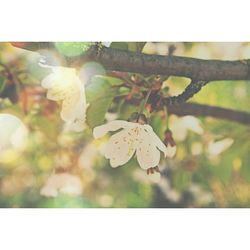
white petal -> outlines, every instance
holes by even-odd
[[[76,73],[75,69],[70,68],[58,67],[53,67],[53,73],[52,73],[43,79],[41,83],[42,87],[49,89],[47,96],[48,99],[55,100],[60,100],[64,99],[67,95],[72,95],[72,92],[76,93],[79,92],[79,91],[81,84],[80,78],[76,75]]]
[[[22,124],[20,124],[20,125],[17,129],[12,135],[10,139],[11,143],[13,147],[19,149],[23,149],[27,141],[28,131],[28,129]]]
[[[138,145],[136,151],[137,159],[139,164],[142,169],[146,169],[154,167],[158,165],[160,160],[160,152],[157,148],[155,144],[151,139],[152,137],[149,132],[143,129],[141,129],[140,133],[140,137]]]
[[[52,87],[55,80],[56,80],[56,76],[54,74],[50,74],[44,78],[41,83],[41,86],[44,88],[48,89]]]
[[[85,96],[82,92],[81,94],[78,101],[71,99],[64,100],[63,102],[61,114],[62,119],[67,122],[66,127],[70,130],[78,132],[83,131],[85,128],[86,112],[88,105],[87,103],[86,105],[86,100]]]
[[[68,97],[64,99],[62,105],[61,113],[60,113],[62,120],[67,121],[74,121],[78,114],[78,110],[76,108],[80,100],[76,99],[73,97]]]
[[[234,140],[231,138],[225,138],[225,139],[218,141],[214,142],[210,142],[208,145],[208,152],[210,156],[217,156],[226,150],[233,144]]]
[[[166,157],[173,158],[175,156],[176,152],[176,146],[171,147],[170,145],[168,146],[167,147],[165,155]]]
[[[112,167],[117,167],[123,165],[129,161],[134,154],[137,144],[135,138],[136,140],[135,134],[130,130],[132,129],[125,129],[121,131],[112,136],[111,137],[107,144],[106,144],[104,152],[104,156],[108,159],[110,159],[110,163]]]
[[[154,172],[153,174],[149,174],[148,177],[149,180],[154,183],[159,183],[161,179],[161,174],[158,172]]]
[[[204,133],[204,131],[202,127],[201,126],[201,121],[195,117],[191,116],[186,116],[182,118],[184,123],[185,123],[186,128],[200,135]]]
[[[122,128],[128,128],[132,126],[130,125],[134,126],[131,123],[123,120],[117,120],[110,122],[106,124],[95,127],[93,131],[93,135],[95,139],[103,137],[105,134],[111,131],[115,131]]]
[[[22,149],[25,145],[28,133],[28,130],[22,121],[17,117],[13,115],[9,114],[0,114],[0,148],[1,150],[10,148],[11,147],[18,149]]]
[[[78,120],[73,122],[69,121],[71,122],[66,122],[64,129],[64,132],[74,131],[75,132],[80,132],[86,129],[86,126],[84,121]]]
[[[166,153],[167,149],[165,145],[160,139],[156,133],[155,133],[150,125],[143,125],[144,127],[150,135],[151,136],[152,144],[153,144],[160,150],[164,153],[164,154],[166,158]]]

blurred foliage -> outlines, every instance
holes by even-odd
[[[95,128],[94,127],[102,124],[104,120],[104,117],[108,110],[112,102],[112,101],[117,94],[118,90],[113,86],[119,86],[123,82],[119,79],[117,78],[96,76],[92,78],[91,83],[87,85],[86,92],[86,97],[88,101],[90,104],[87,111],[87,123],[91,128]]]
[[[130,73],[126,83],[117,76],[113,77],[98,64],[89,62],[78,68],[81,78],[86,84],[87,101],[90,105],[87,116],[88,128],[82,133],[68,132],[60,118],[60,104],[46,99],[46,91],[40,86],[40,82],[51,71],[38,65],[40,58],[39,54],[12,47],[9,43],[0,43],[0,113],[14,114],[22,120],[29,130],[28,144],[23,152],[8,150],[0,154],[0,207],[250,207],[250,128],[239,124],[207,117],[177,117],[173,115],[169,118],[169,125],[177,144],[177,156],[173,159],[163,159],[160,166],[162,177],[159,183],[152,183],[143,170],[139,168],[138,163],[133,159],[124,166],[113,169],[100,153],[107,138],[94,142],[91,128],[104,122],[116,119],[128,119],[131,113],[138,110],[138,106],[130,103],[131,94],[141,97],[141,89],[131,89],[131,82],[136,76]],[[250,83],[245,81],[221,81],[209,84],[191,99],[195,102],[248,111],[250,106]],[[229,60],[250,58],[250,43],[190,43],[175,43],[175,55]],[[168,55],[168,48],[174,43],[113,43],[110,47],[152,54]],[[55,43],[58,51],[64,55],[73,57],[82,53],[89,47],[91,43]],[[179,94],[188,83],[188,78],[170,77],[164,83],[168,94],[173,95]],[[166,120],[159,111],[151,115],[149,122],[162,139],[166,127]],[[51,58],[60,65],[60,59],[51,52]]]
[[[63,55],[70,57],[78,56],[82,54],[88,50],[91,46],[94,43],[90,42],[84,42],[86,43],[80,42],[57,42],[56,41],[55,46],[59,52]]]

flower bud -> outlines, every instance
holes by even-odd
[[[167,147],[166,156],[172,158],[176,153],[176,144],[173,138],[171,130],[167,129],[165,132],[164,137],[164,143],[166,146]]]
[[[160,173],[159,167],[157,165],[156,167],[148,168],[147,171],[147,175],[154,174],[155,172]]]

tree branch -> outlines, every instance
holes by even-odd
[[[176,96],[172,96],[167,98],[165,98],[164,103],[167,105],[174,105],[181,104],[185,102],[189,99],[193,97],[194,95],[200,91],[202,87],[206,85],[209,82],[205,81],[198,81],[192,80],[191,82],[180,95]]]
[[[74,62],[80,64],[86,60],[92,60],[101,63],[106,69],[125,72],[130,72],[146,74],[152,74],[169,75],[183,77],[204,81],[227,80],[250,80],[250,60],[225,61],[219,60],[206,60],[193,58],[174,56],[151,55],[110,48],[103,47],[98,53],[94,46],[87,54],[74,58]],[[36,50],[41,48],[44,50],[57,50],[52,43],[28,43],[21,43],[21,45],[15,43],[14,46],[30,50]]]
[[[234,110],[232,109],[219,107],[189,102],[190,103],[174,104],[168,104],[164,103],[166,99],[162,99],[160,96],[154,95],[149,97],[148,105],[151,107],[148,107],[150,111],[159,111],[163,110],[163,107],[166,106],[169,114],[174,114],[178,116],[183,116],[190,115],[204,117],[210,117],[214,118],[227,120],[227,121],[240,123],[244,125],[250,125],[250,113],[248,112]],[[138,98],[133,98],[126,102],[132,105],[139,106],[142,100]],[[121,97],[116,97],[115,100],[121,99]]]
[[[163,104],[168,106],[168,110],[170,114],[175,114],[181,116],[189,115],[200,116],[206,116],[233,121],[246,125],[250,125],[250,113],[212,106],[192,103],[183,103],[202,88],[208,81],[223,80],[250,80],[250,60],[225,61],[219,60],[206,60],[193,58],[174,56],[149,55],[145,54],[109,48],[104,47],[101,51],[97,52],[94,46],[87,54],[75,58],[74,63],[80,64],[84,61],[91,60],[101,63],[106,69],[115,71],[141,73],[144,74],[155,74],[184,77],[194,79],[181,95],[164,99]],[[13,44],[14,46],[33,51],[41,49],[44,50],[57,50],[52,43],[29,43],[25,43]]]
[[[206,116],[237,122],[245,125],[249,125],[250,123],[250,113],[241,111],[238,111],[226,108],[223,108],[215,106],[211,106],[193,103],[184,103],[186,104],[168,106],[168,111],[170,114],[174,114],[180,116],[190,115],[197,116]]]
[[[173,56],[150,55],[109,48],[103,48],[98,57],[92,56],[92,59],[98,61],[108,69],[130,72],[149,74],[156,74],[186,77],[193,79],[205,81],[224,80],[250,80],[250,60],[240,61],[205,60],[193,58]]]

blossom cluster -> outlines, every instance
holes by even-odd
[[[74,68],[58,67],[51,67],[53,72],[43,79],[41,85],[47,90],[47,98],[54,101],[61,101],[62,103],[61,118],[66,122],[66,126],[71,130],[78,132],[83,131],[85,127],[85,123],[87,106],[84,85],[81,81]]]
[[[95,139],[99,139],[109,132],[116,132],[110,138],[105,147],[104,154],[105,158],[109,160],[110,164],[113,168],[124,165],[135,155],[140,167],[144,170],[146,170],[148,175],[152,175],[160,177],[159,165],[161,157],[161,151],[165,157],[173,157],[177,149],[170,130],[165,132],[165,139],[162,141],[147,122],[147,119],[144,114],[137,113],[136,118],[129,121],[121,120],[115,120],[103,125],[98,126],[93,129],[93,135]],[[50,68],[52,72],[41,81],[41,86],[47,90],[47,99],[61,103],[61,110],[60,115],[66,126],[70,130],[80,132],[85,129],[86,113],[88,106],[86,99],[84,85],[77,73],[76,69],[72,68],[55,66],[51,66],[40,64],[40,66]],[[17,144],[18,140],[21,140],[20,130],[22,127],[22,136],[24,128],[21,121],[16,120],[17,125],[21,127],[5,138],[0,145],[0,150],[8,144]],[[14,117],[0,117],[0,119],[17,119]]]

